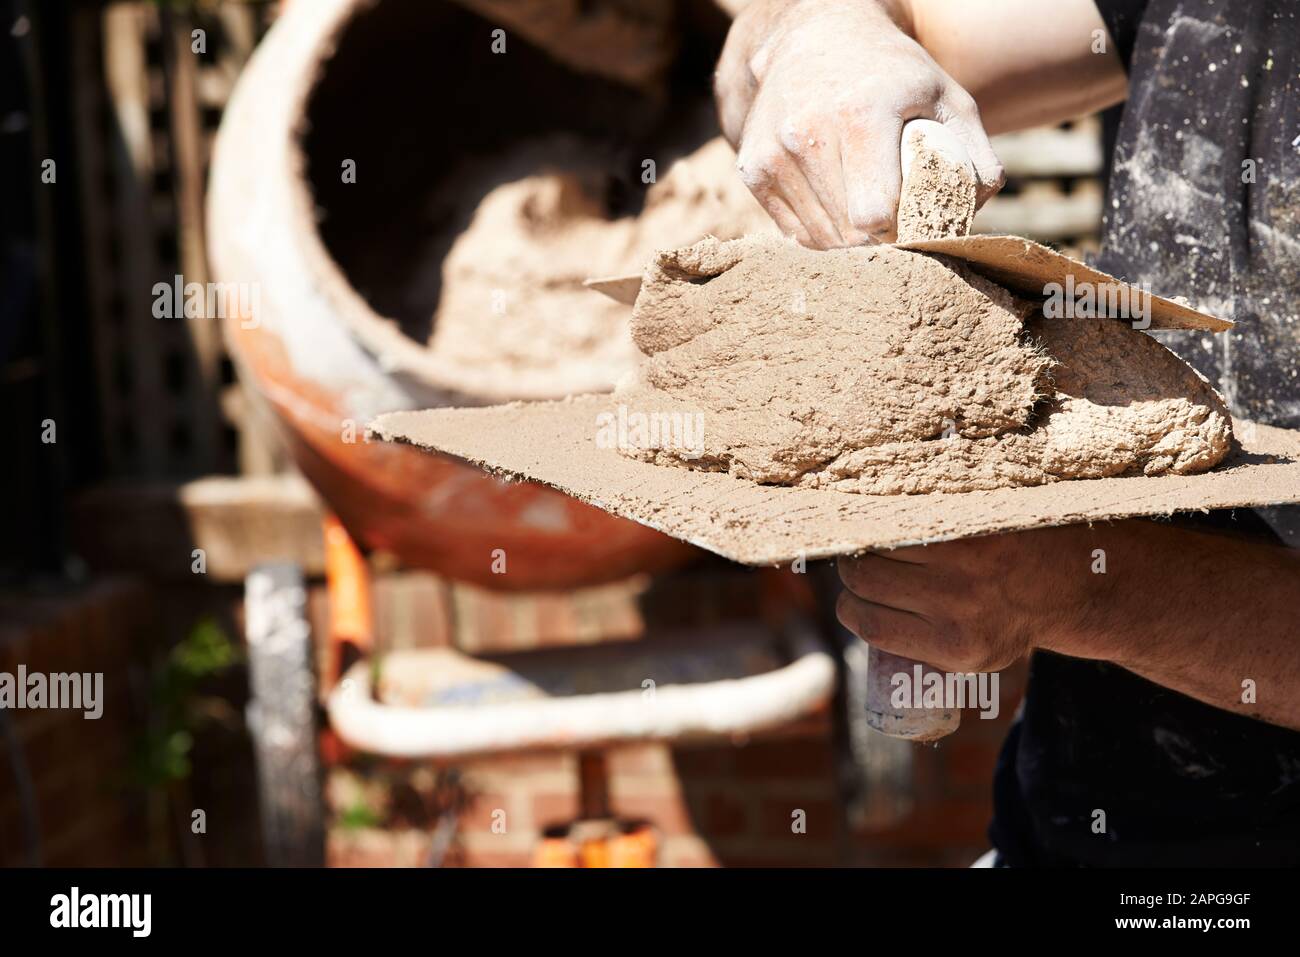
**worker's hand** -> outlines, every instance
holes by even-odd
[[[1144,616],[1114,599],[1115,581],[1134,582],[1132,562],[1141,556],[1137,568],[1147,570],[1147,553],[1140,543],[1151,522],[1119,522],[1104,526],[1053,528],[899,549],[839,560],[839,573],[846,588],[838,602],[837,615],[846,628],[883,651],[924,662],[946,672],[1001,671],[1038,646],[1081,657],[1112,659],[1120,654],[1116,645]]]
[[[715,86],[724,132],[737,148],[739,174],[781,230],[809,246],[825,248],[894,240],[901,184],[900,141],[904,122],[924,117],[946,124],[965,147],[977,172],[980,204],[1001,187],[1004,173],[985,134],[974,99],[944,72],[918,43],[905,34],[885,11],[885,0],[756,0],[734,22],[718,67]]]
[[[1211,534],[1164,522],[1132,520],[1046,529],[891,551],[839,562],[845,588],[836,610],[843,625],[879,649],[954,673],[1003,669],[1035,648],[1115,663],[1156,683],[1212,705],[1300,731],[1300,657],[1296,653],[1295,609],[1300,606],[1300,554],[1294,549],[1230,534]]]

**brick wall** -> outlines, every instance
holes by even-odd
[[[912,808],[890,827],[854,832],[847,826],[836,780],[836,757],[830,721],[824,716],[744,742],[672,747],[661,744],[630,745],[607,752],[611,809],[618,817],[650,819],[659,833],[660,866],[966,866],[986,850],[993,764],[1020,695],[1023,668],[1003,675],[1001,715],[989,722],[968,711],[960,731],[936,745],[914,747]],[[468,806],[460,818],[457,839],[447,864],[476,867],[527,866],[546,825],[571,822],[579,812],[578,760],[572,753],[539,753],[471,761],[460,765]],[[430,828],[349,829],[336,825],[331,831],[330,862],[336,866],[421,866],[428,852]],[[330,791],[336,805],[355,799],[366,782],[391,776],[415,787],[430,777],[426,766],[334,769]],[[385,783],[369,795],[378,816],[385,816]],[[803,811],[803,833],[793,829],[795,811]]]
[[[15,674],[20,662],[31,672],[103,672],[105,706],[100,720],[85,720],[80,711],[14,710],[6,712],[18,740],[15,749],[0,734],[0,867],[29,863],[27,827],[13,761],[16,752],[32,788],[38,815],[39,860],[47,866],[254,865],[262,863],[251,747],[243,723],[247,673],[239,665],[204,683],[201,692],[212,715],[196,731],[188,757],[193,771],[185,778],[151,787],[137,769],[138,751],[149,724],[152,670],[171,643],[185,636],[200,617],[214,617],[229,636],[236,636],[238,589],[201,584],[157,588],[133,579],[110,579],[45,591],[28,588],[19,593],[0,593],[0,672]],[[207,833],[193,834],[188,816],[197,808],[205,814]]]
[[[844,831],[834,789],[829,738],[806,727],[793,736],[733,745],[675,748],[655,743],[621,747],[607,753],[610,807],[618,818],[651,821],[659,835],[660,863],[664,866],[833,864]],[[573,821],[579,811],[576,756],[569,754],[548,754],[483,760],[464,766],[467,786],[475,795],[472,813],[462,820],[461,863],[466,866],[526,865],[545,826]],[[806,833],[793,834],[791,812],[798,809],[806,811]],[[506,833],[493,832],[493,811],[505,810]]]
[[[14,766],[15,759],[25,767],[38,810],[39,861],[50,866],[134,865],[149,862],[148,808],[138,792],[128,789],[125,770],[139,722],[132,686],[133,666],[147,660],[152,633],[150,595],[141,585],[111,580],[73,591],[0,598],[0,672],[15,674],[20,663],[31,672],[103,672],[103,715],[97,720],[86,720],[80,710],[8,710],[5,714],[17,740],[16,746],[0,736],[0,866],[29,864],[27,827]]]
[[[1002,675],[1000,718],[988,722],[968,711],[959,732],[933,746],[915,746],[906,813],[884,827],[855,831],[848,826],[838,783],[834,709],[745,741],[689,745],[642,744],[605,751],[610,809],[620,819],[647,819],[657,828],[662,866],[966,865],[986,850],[993,764],[1022,691],[1023,668]],[[672,580],[630,582],[573,596],[497,595],[445,584],[416,571],[380,575],[375,590],[377,630],[385,647],[452,645],[471,652],[515,650],[597,640],[601,631],[623,639],[652,628],[723,618],[730,613],[754,613],[788,575],[758,579],[726,569],[694,569]],[[542,752],[471,760],[458,765],[461,809],[455,840],[444,862],[457,866],[526,866],[547,826],[572,822],[580,813],[578,756],[572,753]],[[354,755],[330,771],[329,796],[333,817],[328,858],[334,865],[419,866],[425,862],[439,815],[431,792],[437,779],[432,765],[399,763]],[[317,635],[327,629],[326,599],[319,591],[312,600]]]
[[[997,754],[1022,693],[1024,668],[1014,668],[1002,675],[1000,717],[987,721],[968,711],[959,731],[935,745],[912,747],[911,792],[904,796],[904,813],[885,826],[855,831],[848,826],[838,781],[834,709],[792,726],[774,730],[748,741],[686,746],[644,744],[606,752],[611,812],[623,819],[650,819],[660,834],[661,863],[668,866],[909,865],[965,866],[987,849],[992,773]],[[402,646],[432,642],[456,645],[466,650],[511,649],[563,643],[565,633],[586,634],[583,623],[591,614],[623,636],[641,629],[684,623],[685,610],[712,621],[737,611],[751,614],[793,579],[788,573],[759,579],[705,567],[653,585],[625,585],[580,599],[585,612],[575,616],[571,607],[541,611],[524,596],[495,597],[482,592],[439,597],[426,576],[409,572],[377,587],[376,615]],[[458,840],[448,862],[471,866],[526,865],[545,827],[572,821],[579,813],[578,763],[573,754],[534,754],[476,760],[462,765],[462,786],[470,803],[460,821]],[[397,829],[387,852],[383,831],[334,829],[331,858],[339,863],[420,862],[423,852],[418,828]],[[458,606],[457,629],[438,628],[433,609]],[[403,605],[402,594],[415,595],[427,615],[413,617],[387,605]],[[388,767],[379,776],[396,773],[404,781],[421,773]],[[416,634],[396,625],[419,618]],[[342,769],[335,773],[364,777],[367,772]],[[504,833],[492,815],[504,811]],[[635,597],[638,614],[629,614],[626,605]],[[378,817],[384,817],[382,793],[377,795]],[[791,828],[801,810],[802,833]]]
[[[838,789],[831,712],[744,741],[676,746],[644,743],[607,752],[610,808],[621,819],[649,819],[657,829],[662,866],[965,865],[985,849],[993,761],[1020,694],[1023,668],[1003,674],[1001,716],[992,722],[968,713],[959,732],[935,746],[913,748],[911,811],[888,827],[854,832],[846,823]],[[178,860],[175,830],[131,783],[128,756],[142,725],[142,681],[161,636],[182,631],[176,606],[184,604],[187,621],[205,601],[212,611],[233,607],[238,589],[197,588],[194,595],[164,602],[143,585],[114,581],[22,600],[0,599],[0,671],[15,672],[20,661],[33,671],[104,671],[106,711],[97,723],[67,711],[9,711],[39,808],[42,861],[65,865],[142,864]],[[520,866],[528,864],[545,827],[574,820],[579,814],[578,758],[573,753],[545,752],[474,760],[460,764],[455,792],[464,804],[446,863],[459,866]],[[335,865],[419,866],[425,863],[444,804],[446,768],[353,755],[330,771],[330,861]],[[255,785],[246,737],[236,730],[199,735],[192,757],[195,769],[181,803],[206,810],[210,833],[193,839],[189,859],[212,864],[259,864]],[[381,579],[376,609],[385,633],[409,643],[450,643],[454,636],[429,624],[441,602],[460,603],[486,622],[501,617],[464,597],[446,596],[426,577],[405,575]],[[7,746],[0,740],[0,865],[26,861],[24,819]],[[237,715],[242,705],[242,672],[234,671],[216,689]],[[563,618],[568,611],[548,606],[541,616],[514,615],[514,620]],[[586,602],[608,616],[618,603],[588,595]],[[534,643],[551,643],[563,623],[539,629]],[[513,646],[526,642],[515,631],[496,638]],[[803,831],[792,827],[799,811]]]

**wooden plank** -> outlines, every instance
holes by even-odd
[[[288,454],[276,435],[274,422],[268,421],[265,404],[250,400],[248,385],[240,380],[221,389],[220,404],[224,418],[234,426],[238,433],[237,472],[242,475],[250,476],[280,474],[292,471],[293,467]]]
[[[147,66],[145,54],[147,19],[153,12],[140,4],[119,2],[108,5],[103,11],[105,79],[113,128],[112,166],[117,205],[120,293],[124,303],[126,332],[122,345],[130,355],[133,388],[129,403],[135,420],[136,470],[149,475],[162,475],[167,469],[166,428],[159,428],[156,421],[159,411],[169,406],[164,386],[159,323],[152,315],[153,285],[161,279],[155,253],[155,234],[149,199],[153,170]]]
[[[182,11],[163,8],[161,15],[163,61],[169,119],[171,171],[178,243],[178,262],[185,281],[206,284],[209,278],[204,230],[204,196],[207,160],[196,89],[197,55],[192,50],[193,19]],[[221,362],[225,352],[218,318],[205,316],[183,322],[189,341],[189,374],[186,386],[187,426],[192,443],[191,464],[198,472],[222,468],[218,401]]]
[[[99,72],[101,42],[101,22],[99,9],[80,5],[73,10],[71,35],[75,137],[83,226],[84,261],[89,305],[93,324],[92,347],[97,383],[97,412],[109,473],[121,474],[127,466],[121,445],[116,439],[125,404],[120,393],[114,387],[114,351],[118,342],[111,303],[118,289],[117,276],[108,266],[110,227],[103,195],[108,160],[100,131],[104,105],[102,76]]]
[[[115,572],[131,571],[156,581],[192,581],[196,578],[194,549],[202,549],[207,580],[219,583],[242,582],[256,565],[274,558],[293,561],[311,575],[323,575],[324,565],[320,505],[311,489],[296,474],[255,478],[211,477],[183,483],[111,484],[92,489],[74,502],[72,528],[76,550],[94,569]]]
[[[154,284],[180,273],[191,283],[208,281],[203,220],[208,151],[217,115],[255,44],[268,5],[223,4],[211,9],[160,9],[140,0],[116,0],[105,5],[79,5],[73,13],[75,113],[86,243],[86,272],[95,331],[93,347],[99,398],[97,404],[110,475],[177,478],[235,466],[226,448],[221,402],[221,376],[226,355],[217,320],[156,319],[152,314]],[[240,458],[246,472],[282,472],[284,460],[262,422],[233,419],[240,434]],[[217,62],[211,65],[192,52],[190,32],[198,21],[207,26]],[[178,258],[173,269],[168,248],[159,249],[159,239],[175,232]],[[162,173],[169,174],[170,187],[156,188]],[[181,383],[174,382],[177,362],[182,364]],[[134,447],[129,446],[128,429],[136,434]],[[161,53],[161,63],[152,59],[155,48]]]
[[[1033,183],[1019,194],[994,196],[976,215],[972,232],[996,235],[1010,235],[1031,237],[1039,241],[1052,241],[1095,235],[1100,227],[1103,203],[1102,189],[1099,183],[1086,179],[1068,194],[1048,183]]]
[[[251,4],[235,4],[225,3],[217,7],[215,14],[225,38],[217,57],[218,72],[231,87],[251,55],[258,39],[259,29],[259,17],[265,9],[266,3],[259,4],[256,11]]]
[[[993,138],[992,144],[1009,177],[1095,177],[1099,175],[1103,164],[1100,124],[1091,118],[1071,124],[1068,128],[1042,127],[1014,133],[1003,134]]]

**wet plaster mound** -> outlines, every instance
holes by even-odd
[[[589,275],[638,271],[657,249],[685,245],[709,236],[728,238],[775,228],[734,174],[734,152],[717,137],[670,165],[646,191],[637,215],[611,213],[609,192],[615,160],[575,136],[556,134],[514,147],[492,163],[473,162],[446,179],[432,203],[440,211],[434,219],[463,223],[443,256],[433,252],[425,257],[432,265],[407,286],[397,311],[408,315],[435,301],[426,347],[437,360],[457,369],[464,390],[493,394],[510,382],[520,395],[559,395],[608,389],[636,363],[637,354],[627,333],[627,308],[589,293],[582,283]]]
[[[1042,319],[1031,305],[953,259],[885,246],[814,252],[778,239],[752,237],[727,243],[712,239],[658,255],[646,272],[630,326],[642,359],[636,374],[617,389],[615,400],[630,413],[701,424],[687,444],[671,429],[627,433],[621,453],[656,465],[726,473],[758,483],[884,495],[960,492],[1043,485],[1064,480],[1191,474],[1211,469],[1232,446],[1231,420],[1223,401],[1201,377],[1164,347],[1127,323],[1108,319]]]

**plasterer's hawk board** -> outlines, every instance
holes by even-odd
[[[1044,485],[955,494],[868,496],[836,491],[760,485],[725,474],[646,464],[597,445],[600,413],[617,414],[617,401],[606,394],[552,402],[521,403],[483,408],[397,412],[381,416],[370,426],[374,436],[461,458],[498,474],[544,483],[605,510],[747,565],[771,565],[885,548],[1056,525],[1221,508],[1274,505],[1300,501],[1300,432],[1236,422],[1242,445],[1211,471],[1197,475],[1075,480]]]
[[[1188,329],[1221,333],[1232,328],[1232,321],[1210,315],[1129,284],[1054,250],[1027,239],[1008,236],[975,235],[943,239],[921,240],[897,244],[897,248],[944,255],[959,259],[976,272],[1012,290],[1031,297],[1045,295],[1051,283],[1079,294],[1087,288],[1093,295],[1097,316],[1109,316],[1111,304],[1132,310],[1122,318],[1135,317],[1137,307],[1149,307],[1149,329]],[[633,305],[640,290],[643,275],[624,275],[586,280],[586,286],[624,304]]]

